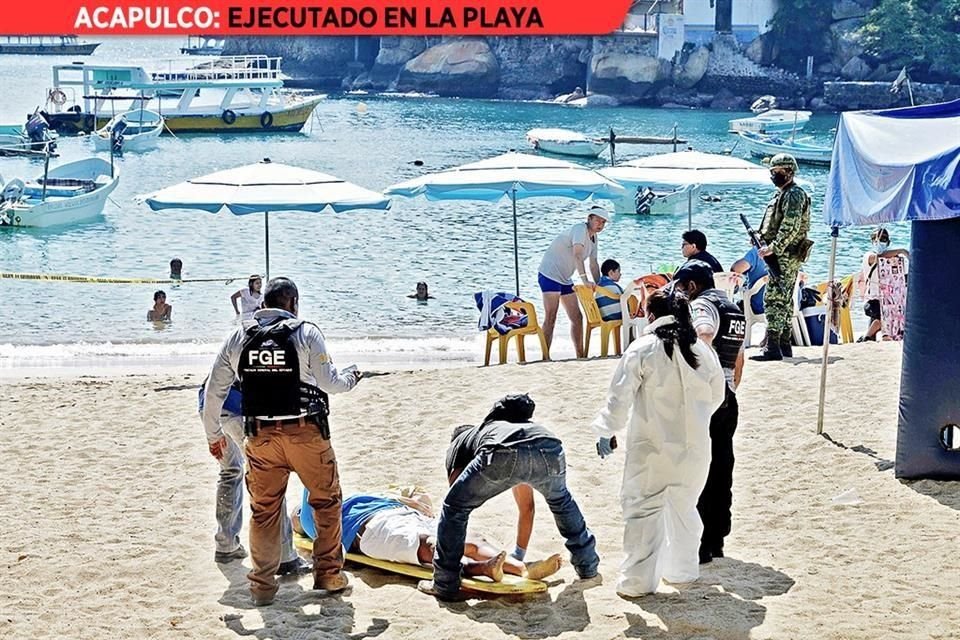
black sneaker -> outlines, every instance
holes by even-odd
[[[298,557],[293,560],[281,563],[278,568],[276,575],[278,576],[303,575],[311,573],[313,568],[311,564]]]
[[[219,551],[215,552],[215,563],[224,564],[232,562],[234,560],[242,559],[246,557],[247,553],[245,549],[241,544],[235,550],[227,552]]]

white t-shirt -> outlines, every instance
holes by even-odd
[[[864,256],[862,262],[862,273],[864,281],[866,285],[865,300],[879,300],[880,296],[879,287],[879,270],[876,258],[876,254],[872,252],[867,252]],[[874,263],[869,265],[869,260],[872,255],[874,258]]]
[[[553,281],[563,284],[573,284],[572,276],[580,266],[574,255],[574,245],[582,244],[587,252],[585,258],[597,258],[598,252],[598,244],[595,236],[591,239],[586,221],[574,225],[557,236],[543,256],[539,269],[539,273]]]
[[[241,313],[241,317],[243,320],[252,319],[253,313],[260,308],[262,297],[261,293],[251,293],[248,287],[240,290]]]

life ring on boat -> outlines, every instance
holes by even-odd
[[[48,100],[57,106],[61,106],[65,104],[67,100],[67,96],[63,90],[57,88],[53,88],[48,93]]]
[[[226,108],[221,115],[221,119],[225,124],[230,125],[234,124],[237,118],[236,113],[232,110]]]
[[[274,119],[272,113],[266,111],[261,114],[260,119],[260,124],[262,128],[268,128],[272,126]]]

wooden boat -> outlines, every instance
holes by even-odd
[[[787,153],[791,155],[799,162],[824,165],[829,165],[832,157],[832,147],[817,145],[792,139],[786,139],[775,136],[767,136],[749,132],[739,132],[740,142],[749,150],[752,155],[759,157],[770,157],[779,153]]]
[[[0,36],[0,54],[39,55],[90,55],[102,43],[96,42],[80,42],[76,35],[56,35],[54,36]]]
[[[141,152],[155,148],[158,139],[164,128],[164,119],[159,113],[145,109],[137,109],[117,115],[109,121],[106,126],[98,130],[91,137],[96,151],[110,151],[112,145],[115,153],[121,154],[125,152]]]
[[[167,129],[175,133],[208,132],[214,133],[300,131],[324,95],[307,95],[284,88],[279,57],[258,56],[226,57],[190,68],[184,68],[182,60],[157,62],[157,70],[147,71],[143,66],[70,64],[53,66],[53,87],[48,90],[44,114],[53,129],[63,134],[90,133],[106,125],[116,111],[130,111],[140,107],[143,97],[143,107],[162,115]],[[123,97],[129,98],[129,104],[123,104]],[[106,105],[113,100],[113,108]]]
[[[751,117],[729,120],[730,132],[749,132],[765,134],[784,133],[802,130],[812,115],[810,111],[795,111],[771,109]]]
[[[530,129],[526,135],[528,141],[538,150],[548,153],[581,157],[596,157],[606,149],[608,145],[605,141],[594,139],[574,131],[557,128]]]
[[[5,184],[0,195],[0,226],[27,227],[48,227],[80,223],[99,218],[109,195],[116,188],[119,177],[112,172],[111,163],[100,158],[87,159],[63,164],[26,183],[18,179],[12,179]]]

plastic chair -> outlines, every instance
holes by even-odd
[[[792,330],[794,340],[798,346],[811,346],[811,342],[806,325],[805,319],[801,312],[800,307],[801,293],[806,283],[806,274],[800,273],[797,278],[794,291],[793,302]]]
[[[601,331],[601,357],[607,357],[609,350],[609,341],[612,334],[617,356],[622,354],[620,330],[623,320],[617,320],[603,321],[592,288],[582,284],[573,286],[578,300],[586,316],[586,323],[584,327],[584,356],[588,357],[591,335],[593,330],[599,327]],[[613,298],[620,298],[619,294],[603,287],[597,287],[597,293]]]
[[[736,272],[722,272],[714,274],[714,280],[716,288],[721,289],[732,302],[736,294],[740,291],[743,281],[743,275]]]
[[[646,303],[647,287],[632,280],[624,287],[624,291],[620,298],[620,303],[622,319],[621,334],[621,345],[629,345],[632,340],[637,338],[648,323],[644,311]]]
[[[743,300],[743,307],[746,324],[746,331],[744,343],[744,348],[750,348],[752,340],[752,328],[754,324],[762,324],[766,326],[767,322],[765,313],[755,314],[752,308],[752,298],[757,295],[767,282],[768,277],[764,276],[756,281],[753,286],[747,290]]]
[[[846,299],[846,303],[841,307],[840,318],[840,339],[842,343],[847,343],[854,342],[854,337],[851,313],[850,307],[852,302],[855,276],[851,275],[841,279],[841,288]],[[825,299],[828,283],[823,282],[817,285],[817,289],[821,295]]]
[[[507,360],[508,343],[511,338],[515,338],[519,363],[526,363],[524,338],[528,335],[537,335],[540,341],[542,360],[549,360],[549,351],[543,331],[539,324],[534,306],[531,302],[512,301],[506,303],[506,307],[515,311],[525,312],[528,318],[527,326],[512,330],[505,334],[501,334],[492,328],[487,331],[486,340],[484,366],[489,366],[493,341],[499,341],[499,364],[505,364]]]

